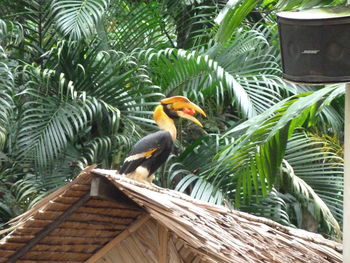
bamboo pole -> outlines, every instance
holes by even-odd
[[[350,83],[347,83],[345,89],[346,89],[345,94],[345,114],[344,121],[345,125],[344,130],[344,182],[343,205],[344,209],[343,216],[343,262],[350,262],[350,209],[350,166],[350,139],[347,137],[350,136]],[[347,0],[347,4],[350,5],[350,0]]]
[[[346,84],[345,99],[345,114],[344,145],[344,188],[343,201],[344,199],[343,205],[344,209],[343,220],[343,262],[350,262],[350,137],[349,139],[350,133],[350,83]],[[349,5],[350,4],[350,0],[348,0]]]

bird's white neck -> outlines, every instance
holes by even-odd
[[[171,135],[174,142],[175,141],[177,136],[177,132],[176,127],[173,120],[164,112],[163,107],[162,105],[158,105],[155,110],[153,116],[155,121],[159,127],[160,129],[168,131]]]

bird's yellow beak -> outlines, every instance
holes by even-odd
[[[167,98],[160,101],[162,105],[169,105],[170,109],[171,110],[176,113],[177,116],[191,121],[195,123],[201,127],[203,127],[203,126],[198,119],[197,119],[193,116],[196,112],[202,114],[200,115],[206,116],[205,112],[198,106],[185,97],[181,96],[172,96],[174,97]]]

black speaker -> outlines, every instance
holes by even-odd
[[[327,83],[350,82],[350,7],[338,7],[336,8],[322,8],[299,11],[281,12],[277,14],[282,59],[283,77],[288,80],[305,83]]]

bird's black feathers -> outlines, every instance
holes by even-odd
[[[138,154],[146,153],[152,151],[149,157],[143,157],[135,158],[129,161],[126,159],[123,164],[120,170],[120,174],[127,174],[131,173],[135,171],[137,167],[141,166],[145,167],[149,171],[149,175],[153,174],[157,170],[161,164],[165,162],[170,154],[173,148],[173,141],[171,135],[168,131],[161,130],[157,132],[147,135],[136,143],[128,155],[129,157],[133,156],[137,157]]]

